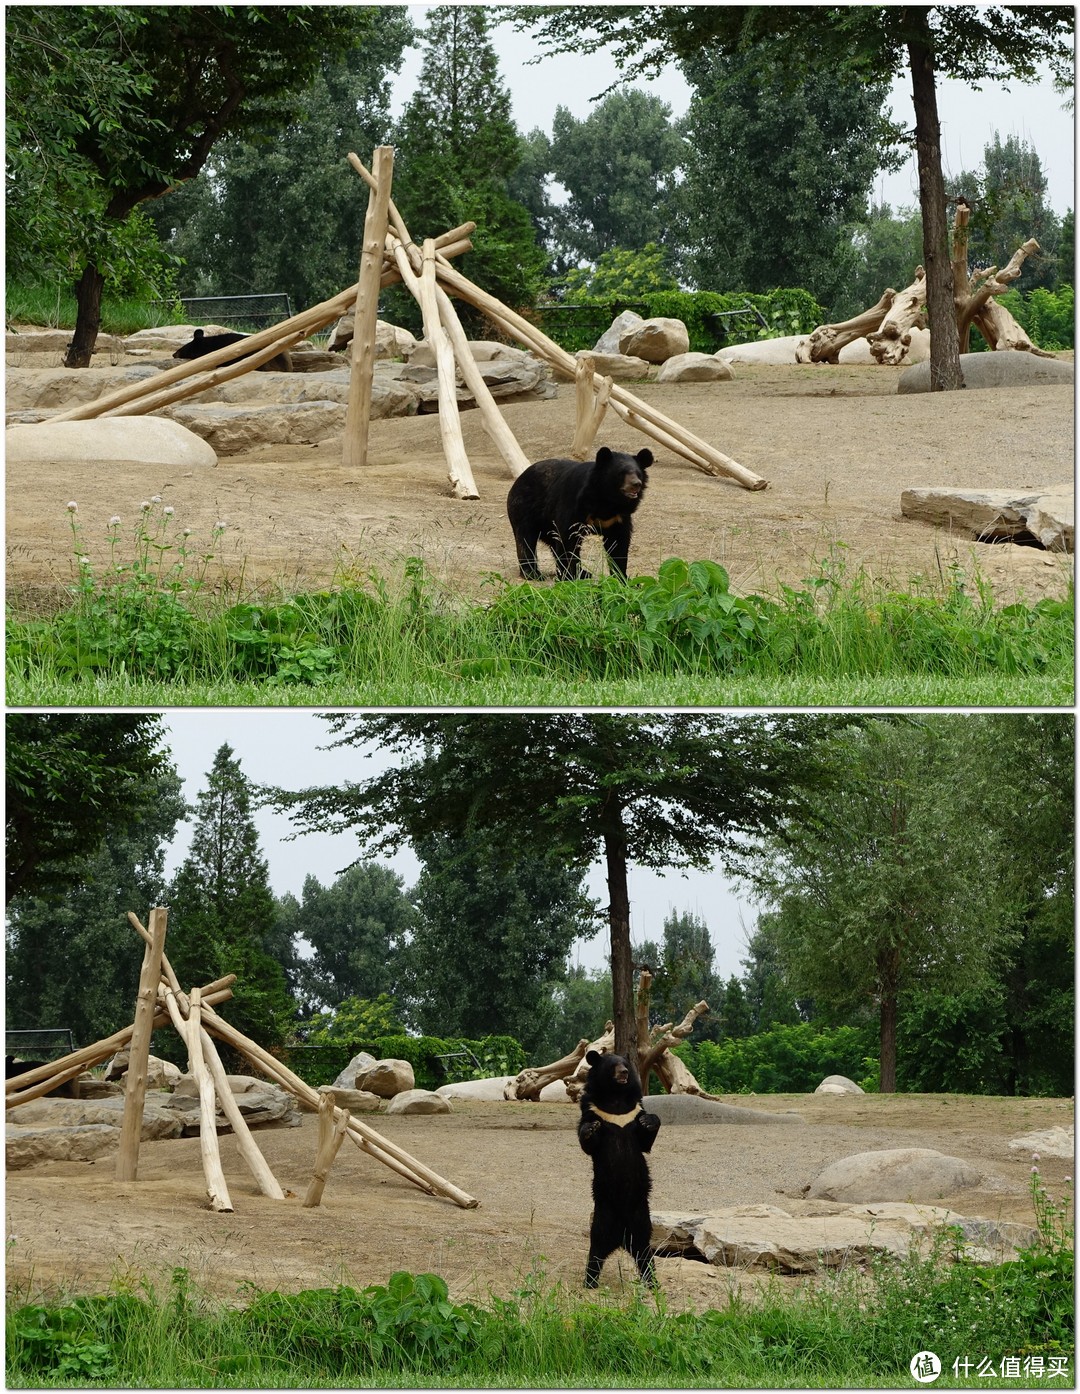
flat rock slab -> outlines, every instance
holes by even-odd
[[[650,1095],[644,1101],[645,1108],[659,1117],[662,1124],[804,1124],[803,1118],[796,1112],[775,1113],[730,1105],[688,1094]]]
[[[1073,1157],[1075,1150],[1075,1135],[1064,1127],[1056,1127],[1050,1129],[1032,1132],[1011,1139],[1008,1144],[1010,1151],[1026,1151],[1043,1156],[1065,1158]]]
[[[671,382],[691,382],[730,381],[733,375],[730,365],[714,355],[697,352],[687,352],[669,357],[661,366],[657,374],[656,381],[660,383]]]
[[[945,1208],[892,1202],[847,1207],[827,1214],[795,1215],[772,1205],[727,1206],[702,1215],[681,1215],[670,1212],[653,1213],[652,1242],[659,1256],[697,1259],[715,1267],[762,1268],[787,1273],[810,1273],[866,1261],[884,1253],[902,1259],[915,1249],[925,1251],[936,1231],[946,1224],[961,1229],[964,1254],[978,1262],[997,1263],[1034,1241],[1037,1232],[1028,1226],[964,1218]]]
[[[6,1137],[6,1166],[9,1171],[20,1170],[40,1163],[52,1161],[90,1161],[117,1151],[119,1147],[120,1130],[108,1123],[98,1123],[70,1126],[72,1127],[19,1125],[8,1122]]]
[[[1044,384],[1071,384],[1074,380],[1074,367],[1071,361],[1040,357],[1028,352],[1012,350],[959,355],[966,388],[976,389]],[[902,373],[897,389],[900,394],[930,391],[930,364],[928,360],[908,368]]]
[[[901,495],[901,513],[905,517],[938,525],[985,542],[1020,541],[1052,551],[1073,553],[1074,549],[1074,490],[1071,484],[1031,490],[982,490],[945,487],[905,489]]]
[[[6,430],[6,456],[8,460],[66,465],[74,468],[121,462],[142,465],[165,465],[186,468],[211,468],[217,465],[217,455],[212,445],[178,422],[154,417],[117,417],[100,419],[12,426]]]
[[[421,1089],[410,1089],[397,1094],[390,1100],[386,1107],[387,1114],[424,1114],[449,1113],[453,1110],[450,1100],[434,1092]]]

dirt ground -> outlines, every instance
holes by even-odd
[[[710,477],[658,446],[649,491],[637,515],[630,571],[650,575],[666,557],[710,558],[727,566],[736,592],[775,592],[778,581],[796,585],[839,542],[849,575],[859,569],[906,586],[914,576],[937,588],[953,563],[981,571],[1002,601],[1064,593],[1072,560],[1016,544],[978,544],[900,515],[900,491],[910,486],[1039,488],[1071,480],[1073,472],[1073,389],[1063,385],[897,396],[894,368],[737,366],[730,384],[629,385],[633,391],[768,481],[768,489],[749,492],[730,480]],[[216,522],[228,524],[214,564],[258,587],[311,585],[347,571],[398,578],[405,558],[417,555],[458,593],[481,596],[489,574],[516,575],[513,541],[504,510],[510,476],[482,430],[477,411],[463,412],[464,433],[481,498],[459,502],[450,497],[435,415],[377,421],[371,429],[371,464],[357,475],[344,473],[338,440],[308,447],[266,447],[222,459],[210,474],[121,465],[92,477],[61,467],[7,466],[7,585],[19,611],[50,609],[74,572],[68,500],[79,502],[80,552],[103,562],[108,518],[119,514],[127,554],[141,501],[159,493],[175,510],[175,529],[192,528],[191,555],[207,551]],[[563,384],[555,401],[506,406],[504,415],[531,460],[565,453],[573,432],[574,391]],[[647,441],[610,416],[596,442],[635,452]]]
[[[222,1137],[222,1155],[235,1213],[214,1213],[207,1206],[196,1138],[142,1144],[137,1182],[120,1184],[113,1179],[113,1157],[93,1163],[48,1163],[7,1177],[7,1286],[17,1296],[100,1290],[112,1280],[146,1274],[165,1283],[173,1266],[183,1266],[202,1288],[230,1300],[244,1283],[287,1291],[346,1281],[357,1286],[383,1282],[397,1269],[440,1273],[457,1299],[513,1294],[538,1270],[576,1290],[583,1274],[591,1200],[589,1164],[575,1137],[576,1109],[566,1104],[457,1103],[451,1116],[368,1116],[377,1130],[481,1203],[470,1211],[424,1193],[345,1140],[318,1208],[301,1207],[315,1155],[318,1122],[308,1113],[301,1127],[259,1131],[257,1141],[288,1197],[282,1202],[263,1198],[238,1157],[232,1135]],[[970,1161],[988,1176],[985,1186],[944,1199],[959,1214],[1034,1223],[1029,1194],[1031,1155],[1008,1149],[1009,1139],[1036,1129],[1073,1126],[1073,1101],[940,1095],[794,1096],[732,1097],[729,1102],[769,1112],[798,1111],[805,1124],[666,1125],[651,1156],[653,1212],[698,1213],[721,1205],[770,1204],[799,1215],[816,1208],[801,1192],[828,1163],[857,1152],[908,1146],[931,1148]],[[761,1274],[719,1274],[705,1265],[675,1258],[658,1261],[659,1279],[673,1306],[701,1307],[717,1300],[726,1283],[755,1287]],[[1043,1157],[1039,1169],[1051,1195],[1060,1200],[1073,1161]],[[602,1291],[620,1290],[630,1261],[613,1257],[605,1267]]]

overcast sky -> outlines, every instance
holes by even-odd
[[[166,744],[171,748],[188,803],[195,804],[220,745],[231,745],[246,776],[256,783],[297,789],[369,778],[383,768],[385,757],[374,751],[369,759],[357,748],[326,751],[331,737],[324,720],[305,710],[191,710],[165,712]],[[661,942],[664,918],[671,908],[697,913],[708,924],[715,951],[714,967],[724,977],[741,975],[746,942],[742,922],[752,929],[757,911],[748,901],[741,903],[720,873],[673,873],[666,878],[639,868],[630,868],[631,932],[635,943],[650,939]],[[308,873],[327,885],[358,856],[358,842],[350,835],[306,835],[288,842],[293,826],[288,819],[267,809],[256,814],[262,850],[269,863],[270,884],[275,892],[299,894]],[[574,949],[574,960],[589,968],[606,967],[606,930]],[[166,861],[170,875],[180,865],[190,843],[193,823],[181,824]],[[418,876],[419,864],[409,852],[377,859],[395,869],[410,887]],[[603,875],[598,868],[590,878],[590,893],[607,906]],[[528,836],[528,817],[523,815],[522,837]]]
[[[965,83],[944,79],[938,81],[938,103],[942,130],[943,164],[946,176],[980,168],[985,148],[997,131],[1003,141],[1013,134],[1036,149],[1049,184],[1048,201],[1059,215],[1075,205],[1074,115],[1065,109],[1048,76],[1039,85],[1014,84],[1011,90],[988,82],[980,93]],[[514,119],[523,134],[538,127],[550,135],[557,106],[566,106],[577,119],[585,119],[594,107],[593,99],[620,76],[610,55],[545,57],[535,65],[529,64],[536,52],[535,39],[503,24],[494,27],[490,37],[500,60],[501,75],[510,92]],[[691,90],[674,65],[652,82],[630,76],[626,85],[644,89],[670,105],[673,119],[686,113]],[[893,208],[918,205],[918,188],[914,156],[898,173],[879,176],[874,198],[888,202]],[[398,115],[416,84],[422,61],[419,47],[406,52],[404,65],[395,85],[394,115]],[[893,85],[891,101],[893,116],[909,130],[915,126],[909,79],[906,74]],[[415,24],[422,28],[430,6],[407,6]]]

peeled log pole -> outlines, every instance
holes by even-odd
[[[442,1194],[463,1208],[475,1208],[480,1202],[459,1189],[359,1120],[353,1117],[348,1126],[349,1136],[362,1147],[430,1194]],[[272,1078],[315,1111],[319,1106],[319,1094],[281,1063],[211,1010],[204,1014],[207,1028],[243,1054]]]
[[[251,357],[213,370],[208,375],[187,381],[177,382],[158,391],[109,410],[104,415],[112,417],[146,414],[197,395],[210,388],[244,375],[300,342],[304,336],[301,332],[295,332],[280,339]]]
[[[326,1181],[335,1158],[348,1129],[350,1117],[347,1111],[336,1110],[331,1093],[321,1090],[318,1119],[318,1143],[313,1175],[302,1204],[306,1208],[316,1207],[320,1204]]]
[[[593,444],[611,397],[613,379],[608,376],[601,378],[599,389],[593,389],[596,378],[594,357],[590,354],[582,354],[578,359],[575,387],[576,403],[576,426],[574,438],[568,452],[571,458],[584,461],[591,457]]]
[[[125,1078],[125,1094],[115,1178],[121,1182],[136,1180],[147,1078],[149,1049],[156,1013],[157,988],[167,926],[168,910],[164,907],[156,907],[151,911],[149,931],[151,942],[145,947],[132,1034],[128,1069]]]
[[[672,448],[672,440],[682,442],[677,452],[706,473],[731,477],[748,489],[756,490],[767,487],[767,482],[683,428],[615,383],[611,390],[611,402],[617,411],[622,406],[635,414],[637,429]],[[576,381],[576,360],[535,327],[493,297],[482,291],[460,273],[440,262],[437,274],[447,289],[482,311],[511,335],[540,356],[569,381]],[[668,434],[662,438],[656,428]]]
[[[365,466],[367,462],[379,289],[383,262],[394,157],[393,146],[379,146],[373,155],[379,183],[370,193],[364,227],[360,268],[354,312],[354,328],[351,349],[351,368],[343,443],[343,466],[350,469]]]
[[[213,1210],[220,1212],[231,1212],[233,1207],[223,1172],[217,1139],[215,1093],[213,1079],[203,1058],[201,1036],[201,991],[195,986],[190,995],[190,1014],[182,1034],[186,1041],[189,1057],[189,1067],[198,1087],[200,1108],[200,1150],[208,1199]]]

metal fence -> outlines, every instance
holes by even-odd
[[[290,296],[284,292],[231,296],[178,297],[188,323],[197,324],[218,324],[238,330],[252,332],[269,327],[293,316]]]
[[[73,1052],[75,1048],[71,1030],[64,1028],[42,1028],[38,1029],[5,1029],[6,1055],[23,1059],[32,1058],[42,1060],[57,1058]]]

